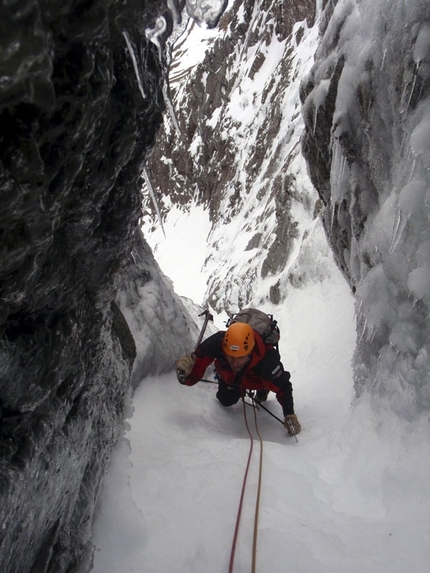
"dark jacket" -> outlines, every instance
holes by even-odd
[[[284,415],[293,414],[294,410],[292,391],[292,385],[290,381],[290,373],[284,370],[279,353],[273,346],[265,344],[259,334],[254,331],[255,343],[250,362],[241,372],[233,372],[230,368],[223,350],[224,331],[220,331],[202,342],[197,348],[194,353],[196,357],[195,366],[184,384],[191,386],[195,384],[202,378],[208,366],[213,363],[217,375],[229,386],[239,388],[244,395],[246,390],[259,390],[266,389],[274,392],[283,409]]]

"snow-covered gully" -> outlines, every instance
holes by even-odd
[[[346,285],[333,265],[332,277],[291,293],[278,318],[281,326],[281,352],[285,367],[291,371],[294,384],[296,409],[303,427],[297,444],[277,421],[263,411],[258,411],[258,424],[264,443],[264,452],[256,566],[258,573],[286,570],[301,573],[387,573],[425,572],[429,557],[429,495],[417,499],[409,485],[412,479],[421,492],[428,492],[429,451],[426,424],[395,424],[387,409],[376,416],[366,404],[351,405],[352,389],[351,357],[355,338],[353,300]],[[173,373],[144,380],[134,395],[127,434],[115,453],[104,491],[95,530],[95,573],[142,572],[196,573],[228,571],[235,520],[249,444],[240,404],[224,410],[215,399],[216,385],[202,383],[189,389],[178,384]],[[252,457],[234,562],[235,573],[251,571],[254,515],[258,472],[258,456]],[[280,414],[280,407],[272,395],[266,405],[273,413]]]

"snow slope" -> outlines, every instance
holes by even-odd
[[[430,487],[428,477],[430,466],[427,420],[406,426],[382,407],[377,415],[363,399],[351,407],[352,389],[351,357],[355,338],[353,298],[333,263],[325,280],[310,282],[304,288],[291,290],[282,308],[265,307],[275,312],[282,330],[281,351],[285,367],[292,372],[296,410],[303,427],[296,443],[276,420],[263,411],[257,412],[258,425],[264,441],[262,491],[258,535],[257,572],[266,573],[283,570],[299,573],[425,573],[430,562],[429,537]],[[173,374],[144,380],[135,393],[130,410],[129,427],[112,460],[95,525],[95,573],[141,572],[150,573],[215,573],[227,571],[240,493],[249,447],[241,403],[226,410],[215,401],[216,385],[203,383],[191,388],[179,386]],[[259,449],[255,443],[233,570],[238,573],[250,570]],[[278,417],[282,411],[272,395],[267,405]],[[253,415],[249,407],[248,418],[252,424]],[[199,264],[198,256],[189,262]],[[171,261],[172,274],[176,265]]]

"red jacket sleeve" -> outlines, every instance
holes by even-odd
[[[194,353],[196,359],[194,367],[187,379],[185,384],[188,386],[192,386],[202,379],[208,366],[217,358],[222,357],[222,344],[225,332],[223,331],[219,331],[202,342],[197,348]]]

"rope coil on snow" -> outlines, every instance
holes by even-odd
[[[258,523],[260,499],[261,494],[262,472],[263,448],[263,442],[258,427],[256,411],[256,405],[247,403],[243,398],[243,410],[245,423],[248,434],[250,438],[250,446],[247,463],[244,476],[238,509],[235,528],[232,545],[228,573],[233,573],[234,558],[235,554],[244,496],[253,449],[254,439],[249,427],[246,411],[246,406],[249,405],[253,406],[255,428],[260,444],[259,471],[257,493],[254,520],[253,545],[252,548],[252,565],[251,569],[252,573],[255,573],[256,569],[257,540],[258,536]]]

